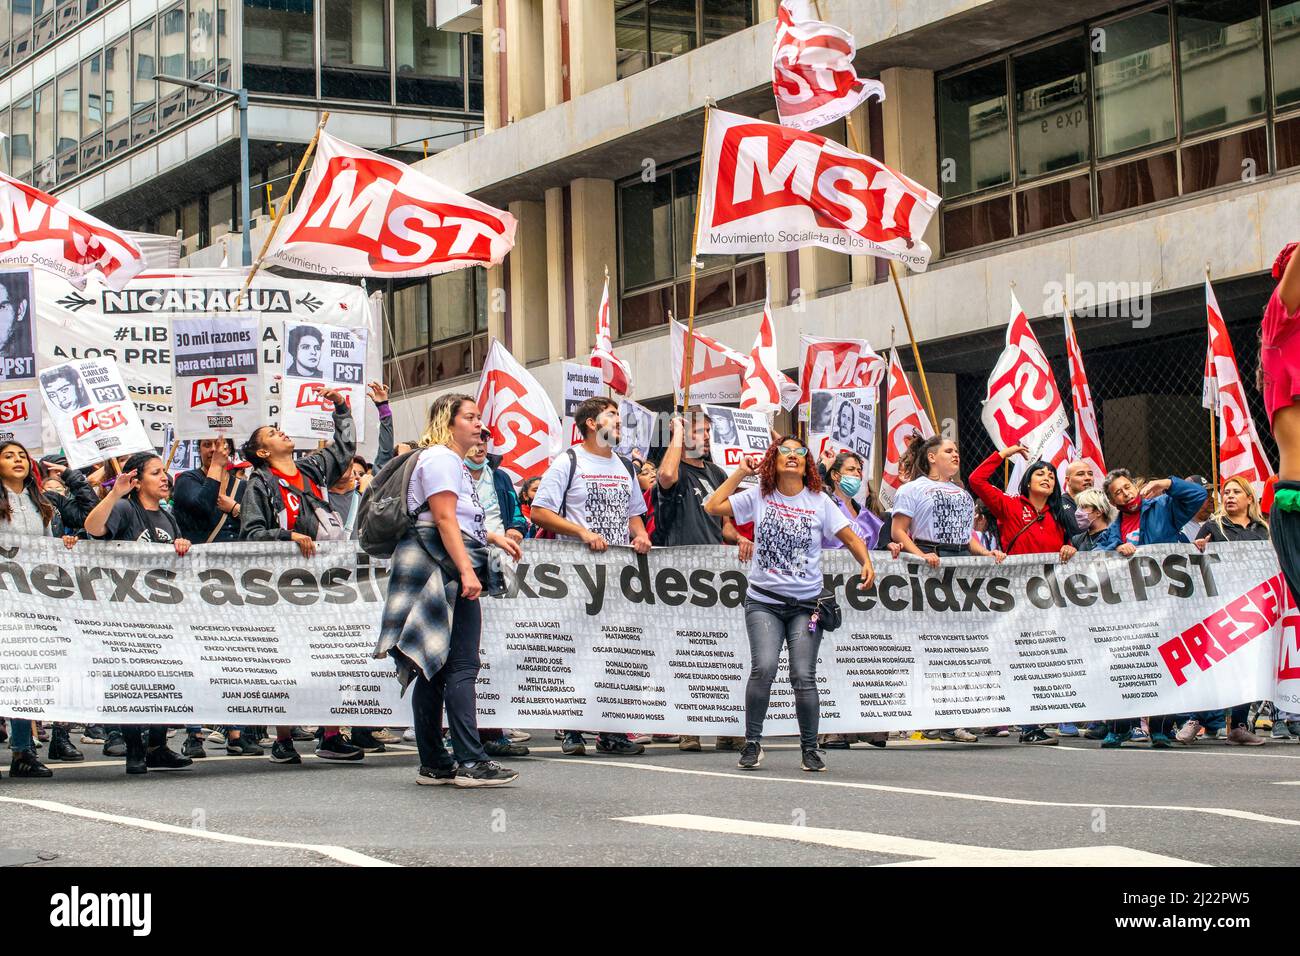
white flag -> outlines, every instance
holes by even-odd
[[[854,36],[840,28],[814,19],[808,8],[808,0],[783,0],[777,14],[777,25],[773,52],[774,68],[774,93],[782,125],[807,131],[830,124],[846,116],[872,95],[884,101],[886,92],[880,81],[859,79],[853,61],[856,51]]]
[[[553,457],[563,449],[563,433],[560,420],[548,395],[536,380],[499,341],[493,339],[483,368],[477,394],[483,423],[492,433],[488,451],[501,457],[501,468],[510,475],[516,486],[528,478],[542,475]]]

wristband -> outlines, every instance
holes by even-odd
[[[1287,488],[1275,490],[1272,506],[1274,510],[1292,511],[1293,512],[1300,511],[1300,490]]]
[[[385,401],[376,404],[378,414],[381,419],[390,418],[392,417],[392,413],[389,402]]]

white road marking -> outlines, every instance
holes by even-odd
[[[1128,867],[1173,866],[1199,867],[1208,865],[1116,845],[1034,850],[1019,850],[950,843],[850,830],[777,824],[689,814],[665,814],[660,815],[614,818],[619,821],[680,829],[772,838],[875,853],[917,857],[922,859],[877,865],[906,867],[917,866],[1124,866]]]
[[[301,759],[333,764],[362,764],[367,760],[389,756],[409,755],[417,753],[415,746],[400,746],[388,743],[384,752],[367,753],[363,761],[340,761],[317,757],[314,753],[300,753]],[[53,770],[58,771],[96,767],[114,767],[121,768],[123,758],[106,758],[101,760],[91,760],[72,762],[49,761],[48,766]],[[192,765],[196,768],[211,763],[230,761],[245,763],[269,763],[266,757],[209,754],[202,758],[197,758]]]
[[[202,829],[188,828],[141,818],[106,813],[48,800],[24,799],[0,796],[0,802],[16,804],[101,822],[113,823],[151,831],[233,844],[302,850],[319,854],[346,865],[370,867],[389,867],[397,865],[339,846],[264,840]]]
[[[1152,748],[1146,744],[1135,744],[1114,749],[1123,752],[1141,752],[1157,754],[1189,754],[1193,755],[1257,759],[1261,758],[1300,759],[1300,753],[1274,753],[1267,747],[1262,751],[1256,747],[1239,749],[1234,744],[1232,749],[1227,749],[1229,745],[1217,750],[1208,750],[1194,745],[1190,747],[1181,745],[1168,748]],[[1094,752],[1100,749],[1078,746],[1060,746],[1043,748],[1047,750],[1056,751]]]
[[[720,772],[667,767],[609,758],[590,760],[568,757],[540,757],[536,760],[568,764],[577,767],[615,767],[650,772],[685,774],[760,783],[837,787],[881,792],[1009,805],[1080,809],[1094,808],[1172,812],[1200,813],[1254,822],[1300,827],[1300,820],[1275,817],[1239,809],[1176,805],[1148,805],[1050,801],[902,787],[855,782],[820,779],[777,777],[760,772]]]

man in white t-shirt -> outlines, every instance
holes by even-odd
[[[621,421],[617,403],[608,398],[594,397],[580,403],[572,415],[582,437],[581,444],[556,457],[542,477],[533,500],[530,519],[537,527],[558,537],[571,537],[582,541],[594,552],[604,552],[611,545],[632,547],[637,553],[646,554],[652,546],[644,525],[645,501],[630,463],[613,452],[621,436]],[[599,733],[597,747],[600,752],[624,755],[643,754],[644,747],[630,742],[625,734]],[[564,754],[579,756],[586,754],[581,731],[566,730],[562,748]]]

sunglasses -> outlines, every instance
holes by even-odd
[[[792,448],[785,446],[778,446],[778,454],[786,456],[796,456],[800,458],[805,458],[809,450],[805,447]]]

